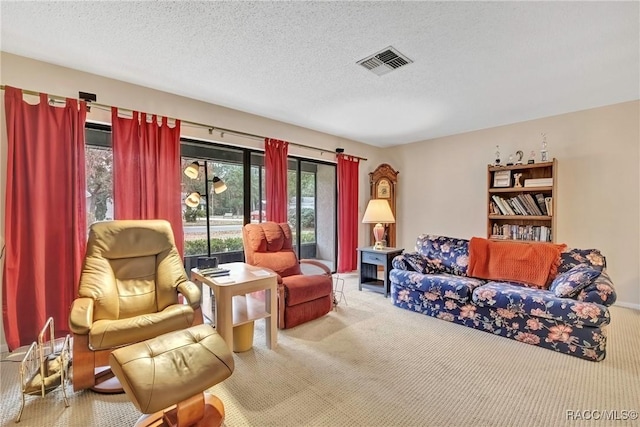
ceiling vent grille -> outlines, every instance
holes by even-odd
[[[360,65],[377,75],[380,76],[388,73],[403,66],[407,65],[414,62],[391,46],[386,48],[357,62]]]

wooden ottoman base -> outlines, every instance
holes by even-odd
[[[198,396],[193,397],[193,398],[152,414],[140,416],[134,427],[173,427],[185,425],[190,425],[196,427],[219,427],[224,420],[225,413],[222,401],[217,397],[204,392]]]

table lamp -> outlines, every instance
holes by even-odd
[[[363,217],[362,223],[374,223],[376,224],[373,229],[373,233],[375,240],[374,249],[380,250],[385,246],[382,241],[385,233],[385,228],[381,223],[395,223],[395,219],[391,210],[391,207],[386,199],[371,199],[369,202]]]

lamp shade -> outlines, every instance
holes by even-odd
[[[369,202],[363,217],[362,223],[395,223],[395,219],[391,210],[391,207],[386,199],[373,199],[369,201]]]
[[[219,194],[225,191],[227,188],[226,184],[218,177],[214,177],[212,181],[212,189],[215,194]]]
[[[199,174],[199,170],[200,164],[196,161],[187,166],[184,170],[184,174],[188,177],[192,179],[196,179]]]
[[[200,194],[196,192],[192,192],[194,193],[189,194],[185,200],[185,205],[192,208],[195,208],[199,206],[201,198]]]
[[[385,232],[385,228],[381,223],[395,223],[395,219],[391,210],[391,207],[386,199],[373,199],[369,201],[362,222],[365,223],[376,223],[372,231],[374,236],[375,242],[373,249],[377,249],[379,250],[384,248],[385,244],[383,240]]]

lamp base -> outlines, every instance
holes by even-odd
[[[374,250],[381,250],[385,248],[386,246],[387,245],[383,242],[385,241],[376,241],[373,247]]]
[[[373,233],[375,240],[375,244],[373,248],[375,250],[380,250],[384,248],[386,246],[383,240],[385,230],[381,223],[377,223],[374,227],[373,229]]]

